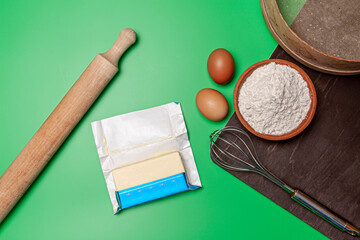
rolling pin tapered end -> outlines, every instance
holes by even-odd
[[[130,28],[124,28],[120,33],[117,39],[111,48],[106,52],[101,54],[104,57],[115,66],[117,67],[119,59],[123,54],[136,40],[136,35],[135,31]]]
[[[122,30],[119,35],[118,39],[121,38],[125,38],[129,41],[130,45],[129,46],[133,44],[136,40],[136,34],[134,30],[130,28],[126,28]]]

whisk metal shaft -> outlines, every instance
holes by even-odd
[[[225,169],[233,171],[238,171],[253,172],[262,175],[290,194],[291,198],[327,221],[339,229],[348,233],[353,236],[360,236],[360,230],[356,228],[352,225],[332,212],[324,206],[299,190],[291,187],[285,183],[264,167],[260,161],[253,143],[249,135],[242,129],[234,127],[224,127],[224,128],[213,132],[210,136],[210,157],[216,164]]]

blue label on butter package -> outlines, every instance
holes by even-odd
[[[118,201],[122,209],[127,208],[143,203],[175,194],[189,190],[186,179],[185,173],[182,173],[165,178],[144,184],[116,192]]]

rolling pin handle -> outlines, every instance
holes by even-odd
[[[117,39],[113,45],[107,52],[100,54],[116,67],[118,66],[118,62],[120,58],[123,54],[136,40],[136,34],[133,29],[128,28],[124,28],[120,33]]]

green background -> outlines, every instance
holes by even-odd
[[[276,45],[263,20],[258,0],[211,1],[207,0],[163,1],[114,0],[90,1],[38,1],[0,1],[0,116],[0,174],[3,173],[97,53],[105,52],[113,43],[122,28],[131,27],[137,32],[138,40],[119,63],[120,73],[116,76],[54,157],[50,163],[5,221],[0,226],[0,239],[223,239],[327,239],[323,235],[212,163],[209,156],[209,134],[214,130],[223,127],[233,111],[232,94],[236,80],[245,69],[256,62],[269,58]],[[174,101],[181,102],[203,188],[127,209],[114,216],[101,169],[90,125],[92,121],[168,103]],[[216,89],[224,94],[230,104],[230,113],[226,119],[220,122],[212,122],[204,118],[196,109],[195,96],[200,89],[208,87]],[[232,82],[224,86],[217,85],[209,78],[206,67],[207,57],[215,48],[223,47],[231,52],[235,60],[236,71]]]

